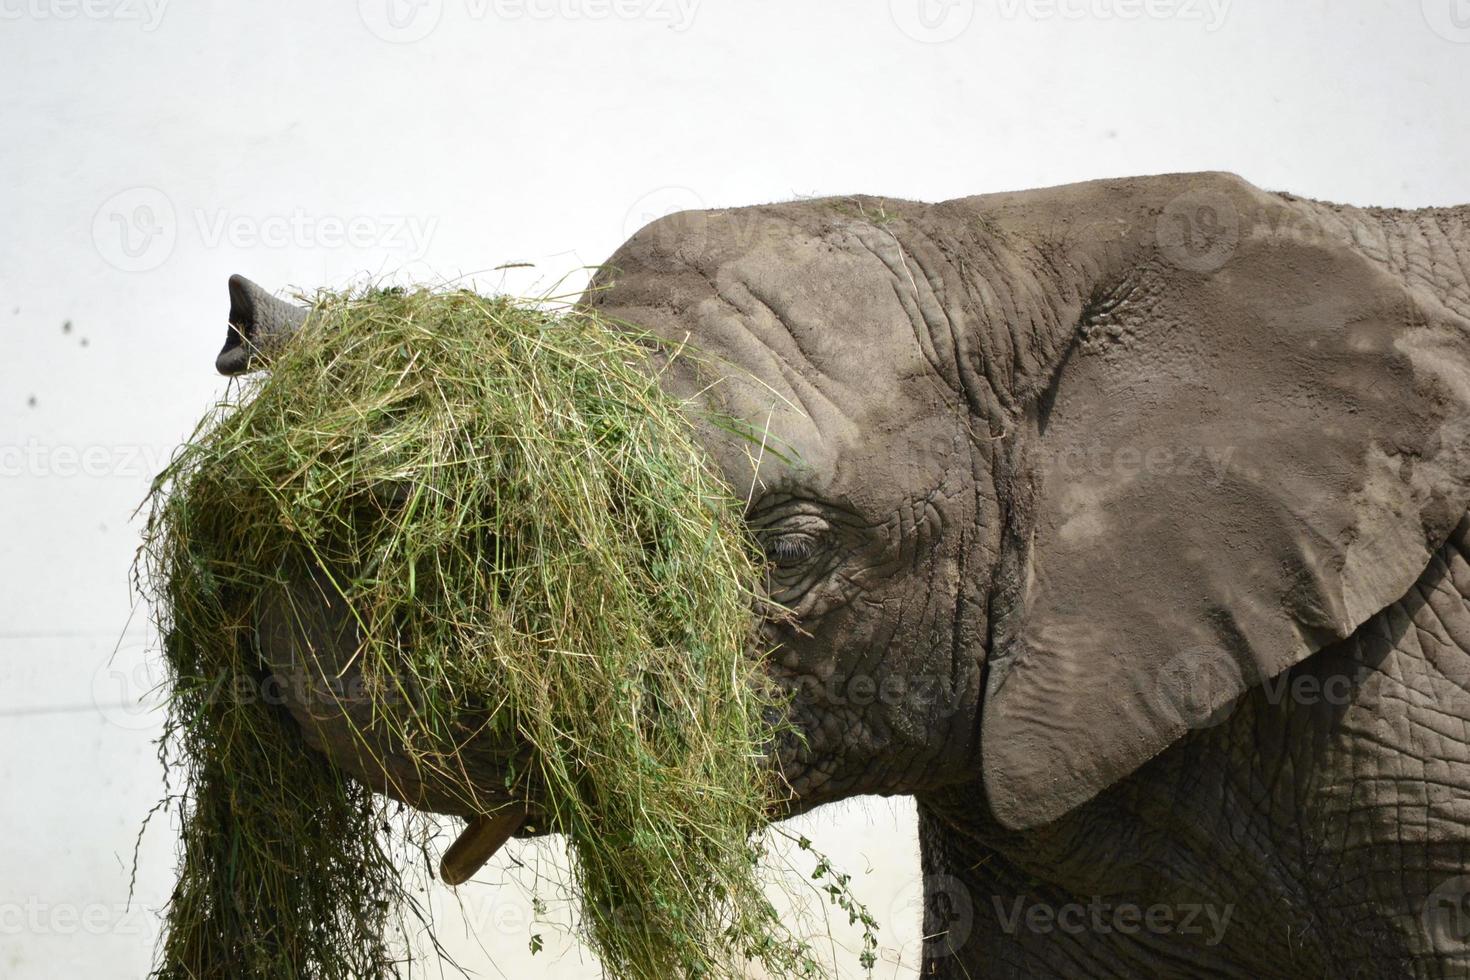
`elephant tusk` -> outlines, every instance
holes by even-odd
[[[441,859],[440,874],[443,881],[452,886],[458,886],[471,878],[500,848],[527,818],[527,811],[517,808],[488,815],[478,815],[472,818],[466,827],[446,851]]]

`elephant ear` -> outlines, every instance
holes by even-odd
[[[1191,729],[1217,722],[1242,693],[1349,633],[1412,586],[1470,501],[1470,385],[1466,325],[1345,243],[1244,229],[1227,264],[1213,272],[1179,268],[1156,245],[1134,261],[1120,293],[1085,317],[1050,386],[1032,400],[1020,436],[1019,493],[1029,500],[1030,528],[1011,567],[1012,613],[997,628],[983,715],[982,746],[985,786],[997,819],[1017,830],[1052,821],[1125,776]]]

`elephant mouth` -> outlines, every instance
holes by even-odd
[[[410,678],[388,686],[365,678],[359,664],[355,621],[341,596],[317,573],[265,593],[256,607],[254,639],[275,702],[284,707],[299,728],[307,746],[323,755],[332,765],[373,790],[422,811],[465,817],[467,826],[443,855],[440,877],[453,886],[468,880],[513,836],[537,836],[551,829],[528,779],[508,786],[506,774],[530,772],[528,748],[488,734],[474,715],[456,729],[453,752],[431,762],[414,750],[391,722],[396,704],[417,696]]]
[[[528,838],[556,831],[532,774],[536,769],[529,744],[489,734],[490,711],[466,713],[464,724],[456,726],[453,753],[430,764],[388,720],[394,716],[395,701],[417,698],[411,675],[394,684],[373,683],[362,675],[357,619],[329,576],[317,569],[300,569],[283,584],[266,589],[255,604],[254,641],[262,665],[307,744],[342,772],[379,793],[421,811],[463,817],[468,823],[441,858],[440,878],[453,886],[467,881],[513,837]],[[799,794],[790,775],[798,771],[799,739],[787,738],[767,747],[791,789],[769,802],[765,818],[773,821],[795,816],[822,801]],[[506,774],[519,774],[513,783]]]

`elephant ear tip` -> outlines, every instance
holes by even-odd
[[[1059,819],[1081,802],[1065,799],[1065,789],[1059,786],[1032,785],[1033,781],[1024,777],[1014,778],[1004,769],[987,767],[984,779],[987,798],[992,816],[1005,829],[1017,832],[1029,831]]]
[[[1017,723],[1030,713],[1023,711],[1018,719],[1008,698],[993,697],[988,700],[982,720],[981,749],[981,781],[989,810],[997,822],[1010,831],[1023,832],[1054,822],[1091,797],[1101,788],[1101,782],[1087,771],[1094,760],[1075,755],[1069,760],[1058,752],[1056,743],[1043,736],[1046,729]]]

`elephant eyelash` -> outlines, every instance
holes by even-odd
[[[773,536],[766,544],[765,549],[766,557],[776,565],[788,566],[800,563],[810,558],[816,552],[816,540],[812,534],[805,532],[789,532]]]
[[[833,556],[832,527],[825,517],[807,507],[795,512],[791,510],[755,529],[758,541],[767,563],[766,574],[766,587],[773,599],[788,606],[800,601],[810,587],[823,577]]]

